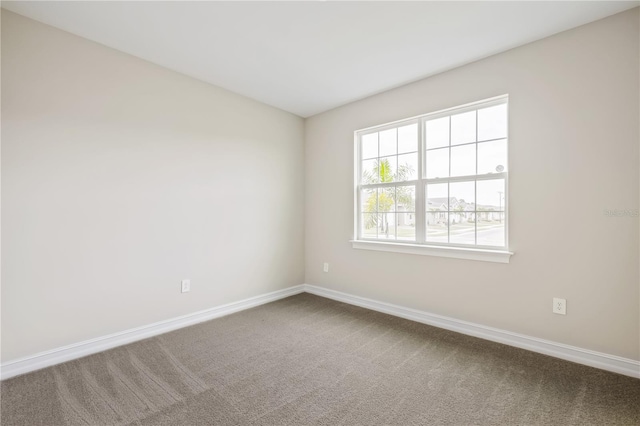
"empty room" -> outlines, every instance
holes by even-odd
[[[0,423],[4,426],[409,425],[640,425],[640,1],[259,2],[171,1],[1,1],[1,292]]]

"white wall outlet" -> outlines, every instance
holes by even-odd
[[[553,313],[557,314],[566,315],[566,299],[558,298],[553,298]]]
[[[189,292],[190,290],[190,281],[189,279],[185,279],[181,281],[181,292],[184,293]]]
[[[329,272],[329,263],[325,262],[323,265],[323,270],[325,273]]]

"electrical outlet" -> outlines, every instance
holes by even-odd
[[[190,290],[190,280],[186,279],[185,279],[181,281],[181,292],[184,293],[189,292]]]
[[[566,315],[566,299],[557,298],[553,298],[553,310],[552,308],[553,313],[562,315]]]
[[[325,262],[323,266],[323,270],[325,273],[329,272],[329,263]]]

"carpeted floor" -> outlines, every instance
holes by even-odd
[[[640,380],[618,375],[420,324],[307,294],[300,294],[280,301],[2,382],[1,392],[1,425],[172,425],[512,425],[640,425]]]

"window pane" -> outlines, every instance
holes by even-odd
[[[472,111],[451,116],[451,145],[467,143],[476,141],[476,111]]]
[[[396,239],[396,213],[384,213],[380,215],[382,220],[378,229],[378,239]]]
[[[460,244],[475,244],[475,182],[471,181],[467,182],[456,182],[450,183],[450,210],[449,217],[450,227],[449,231],[450,235],[450,242]]]
[[[396,188],[378,188],[378,201],[379,221],[377,225],[378,233],[378,239],[396,239],[398,220],[399,216],[403,221],[408,220],[408,215],[403,214],[406,212],[411,213],[411,217],[415,220],[414,210],[415,202],[415,186],[403,186]],[[408,223],[402,222],[403,234],[407,239],[409,235]],[[401,211],[401,214],[396,213]]]
[[[364,184],[368,184],[377,183],[379,179],[378,170],[378,159],[373,159],[371,160],[366,160],[362,162],[362,166],[361,171],[362,171],[361,182]]]
[[[507,171],[507,141],[505,139],[496,141],[480,143],[478,145],[478,174],[482,174],[499,173]]]
[[[467,182],[454,182],[450,183],[450,203],[449,210],[453,212],[474,211],[475,209],[475,181],[469,181]]]
[[[378,212],[384,213],[391,212],[395,212],[395,204],[396,192],[395,188],[378,188]]]
[[[361,236],[364,238],[377,238],[377,230],[380,219],[378,213],[365,213],[361,215]]]
[[[414,122],[414,124],[398,128],[398,152],[401,153],[413,152],[418,150],[418,124]]]
[[[505,220],[504,212],[479,212],[478,217],[477,244],[480,245],[505,247]]]
[[[429,211],[426,215],[426,242],[433,242],[448,243],[448,230],[447,226],[448,220],[448,212],[439,212],[435,213]]]
[[[398,186],[396,189],[396,221],[397,239],[408,240],[415,241],[415,186],[411,185],[412,186]]]
[[[450,212],[450,243],[473,245],[475,244],[475,219],[474,217],[475,213],[471,212]]]
[[[455,147],[451,147],[451,176],[461,176],[476,175],[476,145],[474,144]]]
[[[442,183],[440,184],[430,184],[426,186],[426,212],[444,211],[448,210],[448,183]]]
[[[380,158],[378,166],[379,178],[379,182],[384,183],[393,182],[395,179],[395,175],[397,168],[397,156],[388,157]]]
[[[361,137],[361,151],[362,159],[366,159],[378,157],[378,133],[371,134],[365,135]]]
[[[503,138],[507,137],[507,104],[502,104],[492,107],[478,110],[478,141]]]
[[[408,211],[415,212],[415,186],[411,185],[412,186],[397,186],[395,194],[396,200],[396,204],[395,211],[399,212]]]
[[[395,155],[397,152],[397,142],[396,137],[397,133],[397,129],[392,129],[386,130],[379,133],[379,154],[382,158],[384,156]]]
[[[477,181],[477,211],[500,211],[504,210],[505,190],[505,183],[504,179],[493,179],[489,180],[481,180]]]
[[[444,117],[433,120],[426,121],[426,145],[427,149],[437,148],[447,146],[449,145],[449,117]]]
[[[399,155],[398,158],[398,168],[396,178],[397,181],[404,181],[413,180],[417,179],[418,153]]]
[[[397,239],[400,240],[411,241],[415,241],[415,212],[403,212],[399,213],[396,213],[397,227]]]
[[[449,148],[442,148],[444,149],[439,149],[427,151],[426,156],[426,177],[430,179],[433,178],[440,178],[449,177]]]
[[[377,189],[363,189],[360,196],[361,208],[361,213],[373,213],[377,212]]]

